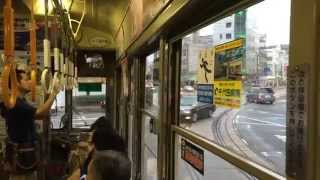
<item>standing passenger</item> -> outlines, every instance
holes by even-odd
[[[25,65],[21,64],[17,66],[16,73],[18,84],[17,83],[18,91],[18,95],[15,106],[11,108],[4,107],[4,102],[0,103],[1,115],[5,118],[7,129],[7,135],[5,157],[5,170],[9,172],[10,180],[36,180],[36,175],[34,171],[36,170],[39,160],[39,148],[35,125],[35,119],[42,120],[46,119],[56,96],[58,94],[60,86],[59,81],[54,82],[53,89],[46,102],[37,108],[34,107],[26,101],[26,96],[31,90],[32,83],[30,79],[30,74]]]

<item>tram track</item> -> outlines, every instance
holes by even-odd
[[[225,110],[222,114],[218,116],[213,125],[215,130],[213,133],[215,140],[218,144],[232,151],[238,152],[240,154],[245,157],[248,157],[247,153],[244,151],[242,149],[235,141],[230,133],[230,131],[227,124],[230,118],[227,118],[226,120],[222,117],[225,117],[227,114],[232,112],[232,110]],[[258,179],[251,175],[239,169],[239,172],[245,176],[248,180],[256,180]]]

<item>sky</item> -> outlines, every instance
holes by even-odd
[[[266,0],[253,6],[248,8],[247,15],[247,26],[254,27],[259,34],[267,34],[267,45],[284,44],[289,44],[290,30],[290,16],[291,0]],[[200,35],[207,35],[212,34],[212,25],[210,25],[200,30]]]

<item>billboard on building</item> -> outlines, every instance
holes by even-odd
[[[221,81],[217,80],[219,81],[215,81],[214,86],[214,98],[216,106],[232,108],[240,108],[241,104],[242,85],[242,81]]]
[[[244,43],[244,39],[241,39],[243,38],[232,41],[219,45],[215,46],[215,55],[214,59],[215,59],[214,63],[215,69],[214,75],[214,79],[223,80],[241,80],[242,78],[242,70],[243,72],[242,66],[245,53]]]

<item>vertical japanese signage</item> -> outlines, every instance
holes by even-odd
[[[199,52],[198,64],[197,83],[198,81],[197,92],[198,102],[208,103],[209,104],[213,104],[213,90],[214,70],[214,48],[208,48],[210,49],[205,49]]]
[[[204,151],[196,146],[189,142],[184,139],[181,139],[181,158],[184,160],[194,168],[201,174],[204,175]]]
[[[214,94],[215,104],[218,106],[226,107],[231,108],[240,108],[241,103],[242,83],[241,81],[215,81],[214,86]]]
[[[287,175],[295,179],[305,179],[305,171],[307,155],[307,132],[308,106],[309,74],[309,66],[305,64],[297,66],[293,67],[289,67],[288,75],[287,96],[287,129],[286,152],[286,171]]]

